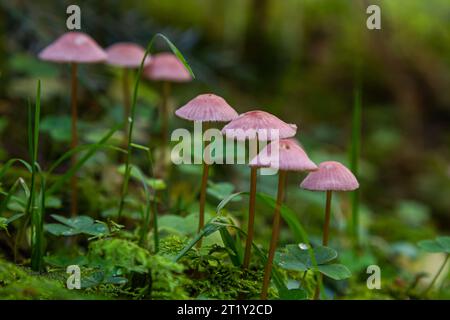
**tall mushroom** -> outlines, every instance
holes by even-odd
[[[42,60],[60,63],[69,63],[71,66],[71,112],[72,116],[71,133],[71,149],[75,148],[78,144],[77,123],[77,68],[79,63],[97,63],[107,60],[107,55],[103,50],[91,37],[84,33],[80,32],[67,32],[41,51],[38,56]],[[71,215],[75,216],[78,210],[77,193],[77,179],[75,173],[71,179]],[[72,167],[76,162],[76,157],[74,153],[71,158]]]
[[[135,69],[139,68],[146,51],[139,45],[133,43],[121,42],[112,45],[106,49],[107,59],[107,64],[123,68],[122,77],[122,84],[124,108],[124,128],[125,132],[128,132],[128,121],[131,103],[131,98],[129,80],[129,73],[130,69]],[[147,57],[144,65],[147,65],[150,61],[150,57]]]
[[[288,124],[271,114],[264,111],[257,110],[244,113],[228,124],[222,129],[222,133],[228,138],[240,141],[251,140],[255,140],[258,149],[259,141],[267,141],[288,138],[295,136],[297,128],[295,125]],[[255,206],[257,182],[257,167],[252,166],[251,169],[250,186],[249,209],[249,213],[246,244],[243,264],[243,268],[246,269],[249,267],[254,230]]]
[[[307,177],[302,182],[300,186],[301,188],[313,191],[326,191],[325,220],[323,230],[323,238],[322,243],[325,247],[328,245],[329,235],[329,229],[331,214],[331,209],[332,191],[352,191],[359,188],[359,184],[352,172],[341,163],[334,161],[327,161],[319,164],[319,170],[309,173]],[[315,299],[319,298],[320,288],[318,285],[315,293]]]
[[[238,114],[222,97],[212,94],[201,94],[187,103],[187,104],[176,110],[175,113],[178,117],[188,120],[198,122],[205,124],[204,131],[208,130],[209,122],[228,122],[237,118]],[[201,183],[199,215],[198,232],[204,227],[204,217],[206,197],[206,192],[209,168],[209,161],[205,161],[202,157],[203,171]],[[200,241],[198,246],[202,246]],[[207,146],[204,143],[204,148]]]
[[[167,152],[166,147],[169,139],[169,107],[168,103],[171,89],[171,83],[178,83],[191,81],[192,79],[191,75],[183,64],[174,54],[165,52],[153,55],[151,61],[144,70],[144,77],[145,77],[153,81],[157,81],[162,83],[162,102],[160,106],[160,114],[162,135],[162,139],[164,147],[162,155],[163,159],[162,160],[163,167],[162,174],[165,170],[165,163],[167,160]]]
[[[250,167],[268,167],[279,170],[278,179],[278,185],[276,205],[273,219],[272,234],[267,261],[265,266],[263,284],[261,294],[261,299],[266,299],[271,275],[273,261],[279,235],[281,217],[280,212],[284,196],[284,188],[286,183],[287,171],[313,171],[319,168],[309,158],[306,153],[294,139],[284,139],[282,140],[273,142],[264,149],[250,163]],[[278,148],[278,153],[274,155],[274,148]]]

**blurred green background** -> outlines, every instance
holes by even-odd
[[[4,161],[11,157],[27,157],[26,100],[34,97],[36,79],[42,79],[43,106],[42,137],[40,162],[43,166],[63,153],[69,140],[69,66],[40,62],[36,57],[38,52],[66,30],[66,9],[69,4],[80,5],[82,29],[104,47],[119,41],[133,41],[145,46],[155,33],[162,32],[172,40],[185,56],[197,76],[196,81],[175,86],[171,108],[180,106],[200,93],[213,92],[224,97],[239,112],[255,109],[263,109],[299,126],[298,137],[315,163],[330,159],[348,164],[351,139],[351,117],[356,70],[361,71],[363,115],[360,171],[362,231],[390,242],[417,241],[438,234],[449,234],[450,225],[450,2],[446,0],[397,0],[375,1],[322,0],[243,0],[51,1],[0,0],[0,127],[1,133],[0,160]],[[104,65],[88,65],[80,69],[80,127],[83,141],[96,141],[98,129],[110,127],[121,118],[121,104],[119,71]],[[301,175],[293,174],[289,179],[288,204],[299,212],[306,227],[319,226],[323,209],[323,195],[298,190]],[[144,81],[140,92],[137,140],[148,144],[148,135],[159,131],[157,108],[159,101],[159,86]],[[247,190],[247,169],[243,166],[217,167],[212,180],[234,182],[237,190]],[[366,29],[367,4],[378,4],[381,8],[382,30]],[[198,181],[197,171],[179,168],[173,179],[179,182],[173,192],[186,192],[188,180]],[[343,195],[340,202],[336,202],[335,218],[345,225],[350,213],[348,195]],[[274,194],[275,177],[261,177],[260,190]],[[189,123],[173,118],[172,127],[190,127]],[[156,47],[158,51],[169,50],[161,40]],[[106,163],[100,156],[95,164]],[[92,201],[90,210],[96,210],[96,203]],[[270,231],[269,222],[262,230]]]

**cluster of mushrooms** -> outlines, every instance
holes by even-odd
[[[294,136],[297,132],[297,126],[283,121],[270,113],[259,110],[250,111],[239,115],[223,98],[213,94],[201,94],[174,112],[179,118],[202,123],[203,130],[212,122],[226,122],[221,132],[226,138],[241,141],[256,139],[257,143],[261,141],[270,142],[261,152],[249,162],[251,172],[248,222],[243,269],[248,269],[250,263],[252,242],[253,242],[258,169],[270,167],[264,158],[275,147],[279,148],[277,165],[278,175],[278,187],[269,252],[265,268],[261,298],[266,300],[270,280],[273,262],[279,234],[281,218],[280,214],[285,189],[287,171],[309,172],[299,187],[309,190],[326,192],[325,220],[323,231],[323,245],[328,246],[332,191],[350,191],[359,188],[358,181],[349,169],[339,162],[331,161],[322,162],[317,166],[308,156]],[[132,43],[117,43],[104,50],[89,36],[80,32],[68,32],[44,49],[38,56],[43,60],[72,64],[72,148],[77,146],[77,131],[76,127],[77,111],[76,97],[77,93],[77,65],[81,63],[96,63],[103,62],[123,68],[123,93],[125,112],[125,127],[127,126],[130,106],[130,93],[128,81],[128,70],[139,67],[145,55],[144,48]],[[151,80],[163,82],[162,102],[160,112],[163,141],[169,142],[169,116],[168,99],[170,82],[186,82],[192,79],[189,72],[174,54],[168,53],[160,53],[147,58],[143,75]],[[198,227],[199,231],[205,226],[205,205],[209,166],[203,159],[203,171],[201,183]],[[276,129],[278,133],[276,144],[271,139],[270,135],[261,136],[257,134],[251,137],[243,133],[251,131],[256,132],[269,132]],[[72,181],[72,214],[76,213],[76,177]]]

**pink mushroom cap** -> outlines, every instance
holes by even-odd
[[[67,32],[61,36],[45,48],[39,53],[39,58],[43,60],[61,63],[95,63],[105,61],[107,56],[103,49],[87,34],[80,32]]]
[[[250,162],[250,166],[259,167],[268,167],[285,171],[313,171],[318,169],[317,165],[311,161],[306,153],[298,143],[293,139],[281,139],[283,140],[274,141],[269,144],[254,158]],[[271,159],[272,152],[275,147],[278,147],[278,159]]]
[[[213,94],[201,94],[190,101],[185,105],[176,110],[175,113],[178,117],[192,121],[211,122],[228,122],[238,117],[238,113],[221,97]]]
[[[249,139],[254,139],[257,135],[259,140],[263,141],[289,138],[295,136],[297,128],[297,126],[293,124],[288,124],[271,114],[264,111],[257,110],[244,113],[226,125],[225,125],[221,132],[228,138],[240,140],[241,141]],[[278,136],[272,136],[272,130],[277,130]]]
[[[182,82],[192,81],[192,78],[189,72],[183,64],[174,54],[165,52],[153,55],[151,61],[144,70],[144,76],[152,80],[157,81]]]
[[[111,65],[123,67],[128,68],[138,68],[140,65],[145,54],[145,50],[139,45],[132,43],[123,42],[121,43],[117,43],[110,46],[106,49],[107,59],[107,63]],[[150,61],[150,56],[147,56],[144,65],[147,65]]]
[[[351,191],[358,188],[359,184],[352,172],[339,162],[333,161],[327,161],[319,164],[319,170],[309,173],[306,178],[302,182],[300,187],[308,190],[317,191]]]

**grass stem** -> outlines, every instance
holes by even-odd
[[[422,296],[426,296],[428,293],[432,288],[437,280],[444,269],[450,257],[450,254],[447,254],[445,259],[444,260],[444,261],[436,274],[429,285],[424,291],[422,294]]]

